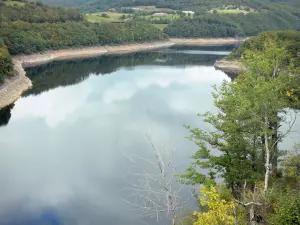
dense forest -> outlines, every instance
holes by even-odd
[[[51,49],[85,46],[110,44],[108,45],[127,43],[160,40],[164,38],[164,36],[162,32],[154,27],[146,27],[141,24],[94,24],[83,22],[73,22],[69,21],[65,23],[28,23],[20,21],[9,23],[2,23],[0,26],[0,37],[2,37],[11,54],[29,53]]]
[[[217,14],[219,13],[201,15],[193,18],[187,17],[182,18],[171,23],[164,31],[170,36],[177,37],[222,37],[245,36],[253,36],[263,31],[274,30],[286,30],[290,29],[295,30],[300,30],[300,9],[291,9],[283,7],[270,7],[269,9],[264,11],[245,14]]]
[[[28,3],[20,1],[4,1],[0,0],[0,22],[10,22],[20,20],[32,23],[53,22],[64,22],[69,20],[78,21],[82,21],[82,16],[77,10],[70,8],[49,7],[39,2],[35,3]]]
[[[165,33],[172,37],[225,37],[244,36],[244,32],[235,24],[215,17],[215,16],[210,15],[198,18],[185,18],[175,21],[165,28]]]

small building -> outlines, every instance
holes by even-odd
[[[181,11],[185,14],[189,14],[192,15],[196,13],[193,11]]]
[[[164,17],[169,15],[166,13],[155,13],[151,16],[154,17]]]
[[[144,9],[140,8],[138,8],[134,7],[130,9],[137,11],[142,11]]]

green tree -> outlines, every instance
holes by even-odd
[[[3,82],[4,78],[8,76],[12,75],[13,67],[12,60],[7,48],[6,45],[4,45],[2,40],[0,38],[0,82]]]
[[[188,183],[211,183],[215,181],[217,177],[222,177],[227,185],[232,189],[233,194],[236,199],[240,199],[244,196],[241,194],[248,191],[254,192],[256,183],[260,181],[264,183],[264,193],[266,196],[270,179],[270,174],[272,166],[277,166],[277,161],[279,153],[277,146],[291,129],[289,128],[285,131],[279,131],[279,125],[288,121],[290,110],[289,108],[298,102],[298,98],[293,93],[297,87],[297,78],[291,74],[292,69],[284,64],[286,49],[278,47],[274,42],[266,42],[262,51],[245,51],[243,59],[248,71],[238,76],[238,78],[231,83],[225,82],[219,87],[213,95],[216,105],[219,110],[217,114],[207,113],[204,115],[204,121],[212,126],[212,130],[203,130],[196,128],[190,129],[191,133],[190,140],[194,141],[200,148],[192,157],[194,162],[181,177],[186,179]],[[250,222],[253,222],[254,214],[253,207],[250,207]]]

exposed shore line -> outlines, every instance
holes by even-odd
[[[220,59],[222,60],[217,60],[214,65],[215,68],[229,74],[237,75],[245,71],[246,70],[243,66],[242,63],[236,60],[232,60]]]
[[[30,79],[26,76],[26,73],[22,65],[21,61],[14,59],[13,58],[13,63],[15,76],[9,79],[5,80],[5,81],[0,87],[0,109],[1,109],[15,102],[23,93],[24,92],[32,87],[32,83]]]
[[[175,45],[194,46],[211,46],[226,45],[230,45],[237,44],[244,41],[248,39],[249,38],[170,38],[169,40],[175,44]]]
[[[55,61],[84,58],[91,58],[103,55],[125,54],[137,52],[168,48],[175,45],[187,45],[202,46],[235,44],[245,40],[246,39],[223,38],[195,39],[172,38],[165,41],[146,43],[142,43],[128,44],[116,46],[99,46],[79,48],[55,50],[50,50],[45,52],[26,55],[18,55],[13,57],[14,70],[16,74],[13,78],[7,79],[0,87],[0,109],[15,102],[24,92],[32,87],[32,84],[30,80],[26,75],[24,68],[37,66]]]
[[[104,55],[108,55],[125,54],[144,51],[167,48],[173,46],[175,43],[168,41],[161,41],[162,42],[128,44],[116,46],[99,46],[79,48],[70,49],[52,50],[42,53],[38,53],[26,55],[19,55],[14,57],[14,59],[21,61],[24,68],[32,67],[48,63],[53,61],[57,61],[75,59],[92,58]]]

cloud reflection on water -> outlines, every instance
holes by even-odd
[[[121,153],[121,148],[139,154],[145,154],[147,148],[143,137],[146,130],[151,132],[154,140],[161,144],[168,144],[176,139],[179,159],[186,159],[181,165],[184,169],[189,162],[188,157],[196,147],[185,140],[186,131],[181,125],[186,124],[194,124],[198,121],[195,115],[198,111],[206,111],[212,109],[211,96],[212,85],[220,82],[224,79],[229,79],[226,75],[212,67],[194,66],[185,68],[150,66],[138,66],[131,70],[121,69],[107,76],[92,76],[77,85],[56,88],[35,96],[31,95],[20,99],[12,111],[12,117],[10,122],[7,126],[0,129],[1,145],[6,147],[0,149],[0,206],[2,215],[0,219],[0,224],[41,224],[49,224],[50,219],[57,220],[57,224],[82,224],[86,225],[103,224],[122,224],[126,225],[137,224],[143,224],[142,219],[137,217],[121,199],[123,194],[122,189],[128,166]],[[16,218],[16,212],[20,212]]]

